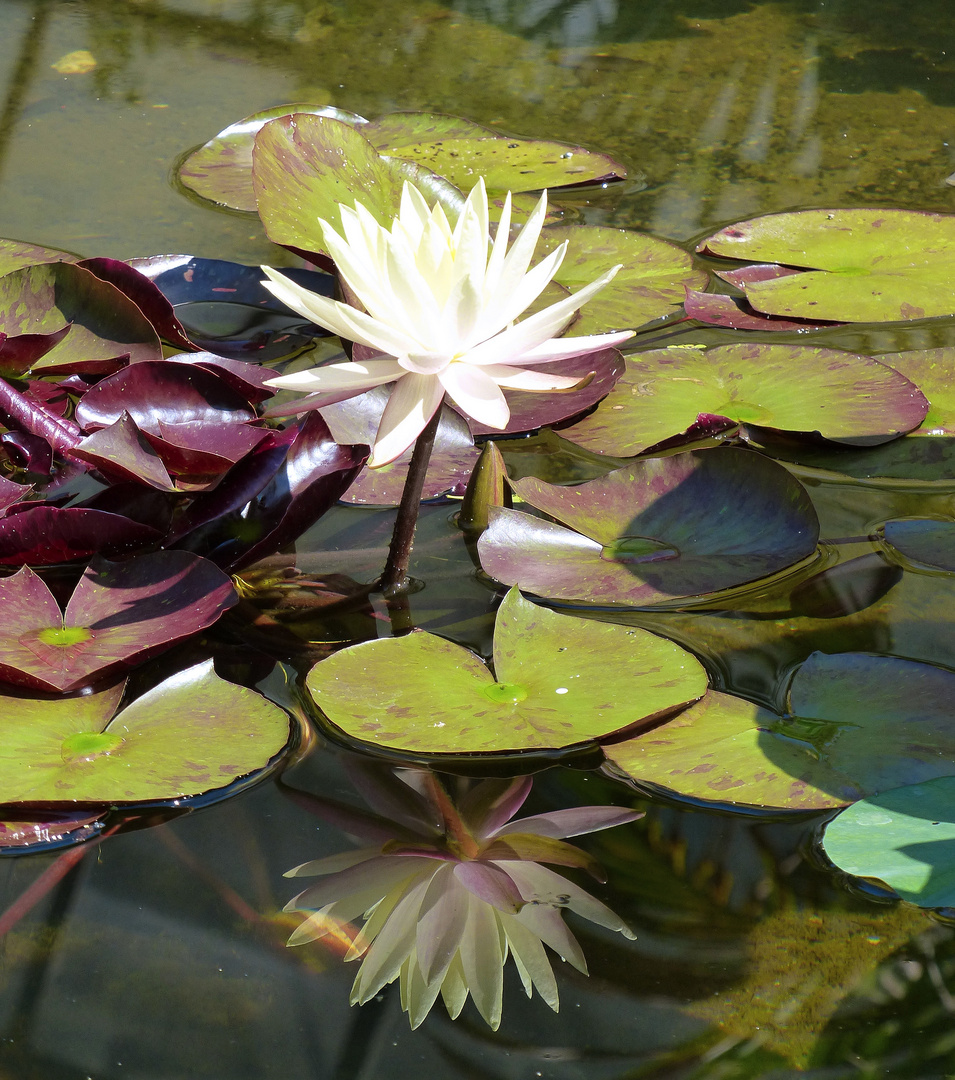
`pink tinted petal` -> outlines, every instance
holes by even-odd
[[[471,992],[472,999],[482,1016],[491,1028],[496,1030],[500,1023],[503,996],[504,936],[494,910],[473,896],[470,900],[469,916],[461,944],[460,955],[464,971],[464,978]]]
[[[367,466],[374,468],[388,464],[399,456],[412,445],[440,405],[444,395],[444,387],[435,376],[406,373],[395,384],[380,421],[372,454]]]
[[[601,806],[591,806],[554,811],[509,822],[499,829],[496,835],[504,835],[511,832],[530,833],[557,839],[584,834],[609,828],[639,819],[644,814],[623,807]]]
[[[439,869],[432,879],[420,909],[416,942],[417,961],[424,979],[428,983],[443,976],[460,944],[468,914],[469,893],[456,879],[453,866],[448,864]]]
[[[537,364],[589,354],[619,345],[633,337],[634,331],[622,331],[614,333],[576,337],[552,338],[536,348],[527,351],[520,356],[520,364]]]
[[[527,905],[516,918],[532,933],[552,949],[564,960],[586,975],[587,967],[583,952],[578,942],[566,925],[559,911],[549,907]]]
[[[512,778],[508,781],[492,779],[483,781],[469,791],[459,803],[461,814],[472,829],[474,835],[482,839],[494,836],[497,830],[520,809],[532,789],[533,781],[530,776]]]
[[[632,940],[635,936],[623,920],[604,904],[563,876],[541,865],[527,862],[508,863],[508,872],[528,904],[568,908],[577,914],[597,924],[619,932]]]
[[[486,375],[479,369],[464,363],[453,363],[438,376],[444,388],[459,407],[468,415],[490,427],[502,429],[506,426],[510,415],[507,403],[500,388],[494,380]]]
[[[465,889],[484,902],[504,912],[515,914],[520,910],[524,902],[521,892],[508,872],[493,864],[474,861],[467,861],[456,864],[453,870],[455,878]]]
[[[535,392],[542,392],[572,389],[585,381],[588,377],[566,376],[544,372],[532,371],[501,365],[484,365],[480,370],[491,378],[502,388]]]

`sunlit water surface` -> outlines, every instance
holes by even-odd
[[[296,918],[278,914],[294,888],[281,872],[349,844],[267,783],[217,807],[107,841],[3,939],[0,987],[0,1077],[365,1080],[414,1076],[560,1080],[899,1077],[928,1078],[955,1074],[955,937],[917,910],[854,895],[815,862],[806,820],[759,820],[654,801],[640,824],[594,838],[589,846],[611,873],[604,896],[638,932],[634,943],[578,925],[592,970],[588,981],[558,964],[562,1012],[526,1000],[510,972],[501,1031],[490,1033],[470,1006],[454,1025],[438,1006],[419,1032],[411,1033],[392,993],[358,1011],[347,1006],[352,972],[332,947],[283,948]],[[267,242],[254,216],[217,211],[186,196],[171,179],[178,156],[245,114],[290,100],[330,103],[370,116],[396,109],[450,111],[515,133],[565,138],[611,152],[631,170],[625,189],[593,194],[579,206],[585,220],[639,228],[683,243],[730,220],[783,208],[881,205],[953,211],[955,189],[944,182],[955,168],[955,32],[947,3],[837,0],[457,0],[447,3],[371,0],[3,0],[0,14],[0,234],[91,255],[186,253],[253,263],[288,259]],[[838,617],[846,596],[829,596],[826,618],[790,618],[792,637],[765,632],[766,623],[720,615],[645,616],[643,622],[722,662],[731,686],[759,696],[776,666],[812,647],[887,651],[955,666],[950,579],[907,576],[885,599],[859,615]],[[447,505],[432,512],[423,528],[415,572],[430,584],[415,608],[422,623],[474,646],[486,645],[490,592],[446,556]],[[811,485],[827,537],[865,536],[867,522],[918,512],[951,512],[952,493],[876,492],[818,482]],[[304,555],[303,564],[374,577],[365,511],[343,511],[301,546],[319,552],[337,537],[348,556]],[[632,793],[582,771],[551,770],[536,784],[534,807],[633,799]],[[287,777],[299,787],[351,798],[334,751],[321,746]],[[4,907],[30,885],[52,856],[0,861]],[[854,332],[832,342],[888,349],[936,344],[928,332]],[[85,73],[61,74],[52,65],[81,49],[96,63]]]

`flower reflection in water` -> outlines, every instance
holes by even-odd
[[[291,946],[335,936],[344,924],[363,916],[366,921],[345,953],[345,960],[363,959],[351,992],[351,1004],[367,1002],[396,979],[413,1029],[422,1023],[440,993],[453,1019],[461,1012],[469,992],[485,1021],[496,1030],[501,1020],[504,964],[511,955],[529,997],[534,987],[553,1010],[558,1010],[558,991],[545,944],[586,975],[586,964],[581,948],[562,918],[563,908],[632,939],[633,933],[607,906],[544,864],[581,868],[603,881],[598,866],[584,851],[564,842],[565,838],[615,826],[642,816],[625,808],[601,806],[564,809],[511,821],[531,791],[532,779],[486,780],[464,789],[454,803],[434,775],[414,768],[392,772],[363,770],[354,777],[371,806],[387,817],[361,813],[316,797],[300,796],[310,808],[355,834],[378,841],[372,846],[303,864],[285,876],[321,876],[325,879],[296,896],[285,909],[310,913],[288,941]]]

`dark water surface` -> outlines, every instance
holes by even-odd
[[[109,839],[4,938],[0,950],[0,1078],[376,1080],[413,1077],[571,1080],[913,1077],[955,1076],[955,935],[917,910],[853,893],[817,863],[809,842],[813,821],[713,813],[654,799],[639,824],[594,837],[588,846],[611,872],[605,898],[634,926],[636,942],[576,924],[592,968],[589,981],[560,964],[561,1013],[525,999],[511,971],[500,1032],[489,1032],[470,1005],[453,1025],[440,1007],[412,1034],[392,992],[359,1010],[347,1006],[353,972],[330,947],[283,947],[298,918],[279,914],[295,888],[280,875],[291,866],[349,845],[266,783],[214,808]],[[178,155],[250,112],[293,100],[330,103],[370,116],[399,108],[457,113],[520,134],[564,138],[612,152],[631,170],[625,192],[597,193],[579,206],[585,220],[639,228],[681,243],[745,215],[796,207],[889,206],[955,210],[955,189],[944,182],[955,169],[955,28],[948,3],[838,0],[453,0],[3,0],[0,4],[0,234],[97,256],[184,253],[249,262],[288,260],[267,242],[254,216],[217,211],[185,196],[171,179]],[[908,574],[862,614],[847,614],[864,580],[778,619],[749,619],[728,613],[643,617],[642,625],[668,633],[719,665],[731,687],[759,697],[777,669],[816,648],[880,650],[955,666],[952,579]],[[448,506],[433,510],[422,530],[415,572],[429,583],[418,608],[421,623],[477,647],[486,643],[491,593],[474,580],[462,551],[448,562]],[[918,512],[952,513],[954,490],[852,487],[809,477],[826,537],[865,536],[871,522]],[[369,511],[348,510],[321,524],[303,545],[302,565],[374,578],[378,555],[366,552]],[[632,799],[634,794],[586,772],[550,770],[535,785],[534,807]],[[335,750],[320,746],[289,775],[296,786],[351,799]],[[3,908],[27,888],[54,856],[0,860]],[[890,350],[936,343],[916,330],[869,333],[865,345]],[[65,75],[51,66],[82,49],[96,66]],[[332,539],[350,555],[322,555]]]

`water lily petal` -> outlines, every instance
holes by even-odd
[[[620,331],[605,334],[573,337],[552,338],[538,346],[521,354],[520,361],[522,365],[537,364],[579,356],[617,346],[633,337],[634,331]]]
[[[412,1030],[417,1029],[426,1018],[436,1000],[441,988],[442,980],[436,979],[429,983],[425,978],[417,962],[414,953],[408,958],[407,965],[401,970],[401,1007],[407,1012]]]
[[[534,209],[528,217],[521,230],[503,259],[499,278],[494,287],[494,296],[510,293],[517,286],[526,273],[533,257],[546,215],[547,199],[547,192],[544,191]]]
[[[479,899],[501,911],[515,915],[523,907],[524,899],[520,890],[507,871],[496,865],[479,861],[466,861],[455,864],[453,868],[454,877],[462,886]]]
[[[528,905],[546,905],[573,910],[577,914],[597,924],[619,932],[631,939],[636,937],[623,920],[604,904],[566,878],[548,868],[535,863],[517,862],[508,864],[508,873],[517,885]]]
[[[478,368],[462,363],[453,363],[437,376],[444,388],[457,405],[468,415],[490,427],[502,429],[506,426],[510,415],[507,403],[500,388],[494,380],[486,375]]]
[[[497,291],[485,302],[489,317],[482,326],[484,339],[498,333],[510,324],[536,300],[553,277],[562,262],[568,245],[566,241],[516,282],[504,280]]]
[[[468,891],[458,881],[452,864],[444,864],[435,874],[423,899],[419,915],[416,943],[417,962],[425,982],[440,981],[459,947],[468,915]]]
[[[501,836],[511,832],[532,833],[557,839],[589,833],[612,827],[639,819],[644,814],[624,807],[608,806],[591,806],[563,809],[507,822],[494,835]]]
[[[516,917],[529,931],[558,954],[562,960],[568,962],[583,974],[588,974],[587,965],[582,949],[556,908],[527,904]]]
[[[408,878],[423,872],[430,875],[440,864],[434,860],[422,857],[409,857],[393,858],[386,856],[378,856],[331,875],[294,897],[286,906],[286,910],[316,910],[347,895],[368,889],[376,890],[379,898]]]
[[[581,385],[588,377],[565,376],[543,372],[532,371],[501,365],[487,365],[480,369],[502,388],[535,392],[543,392],[572,389]]]
[[[469,790],[459,802],[459,812],[475,836],[482,838],[494,836],[499,828],[516,814],[527,798],[533,786],[533,777],[525,776],[508,779],[491,779],[483,781]]]
[[[559,993],[551,965],[540,939],[519,917],[501,916],[500,921],[527,995],[531,997],[531,987],[536,986],[539,994],[552,1010],[557,1012],[559,1008]]]
[[[381,418],[371,458],[367,461],[370,468],[380,467],[393,461],[412,445],[440,405],[444,395],[444,388],[436,376],[407,373],[396,382]]]
[[[357,849],[339,853],[317,860],[304,863],[285,872],[284,877],[325,875],[331,873],[337,873],[360,863],[376,857],[381,854],[380,846]]]
[[[352,390],[356,393],[400,379],[407,373],[396,359],[371,359],[364,362],[345,362],[320,366],[303,371],[280,376],[266,381],[266,385],[291,389],[315,392],[334,392]]]
[[[495,910],[471,895],[468,921],[462,940],[460,951],[465,980],[478,1011],[493,1030],[497,1030],[500,1023],[502,1007],[504,951],[506,941]]]
[[[509,190],[505,197],[488,261],[485,277],[485,298],[497,293],[508,245],[510,228],[512,199]]]
[[[298,285],[271,268],[263,266],[262,270],[270,280],[261,282],[275,297],[305,318],[344,338],[393,356],[403,355],[418,344],[411,336],[394,326],[383,323],[364,312],[343,303],[319,295]]]
[[[459,955],[455,955],[446,973],[441,985],[441,994],[451,1020],[457,1019],[463,1008],[468,996],[468,986],[465,980],[463,965]]]
[[[365,955],[352,991],[353,1000],[362,1005],[396,978],[414,946],[418,914],[422,900],[430,882],[430,876],[418,882],[403,895],[390,914]]]

